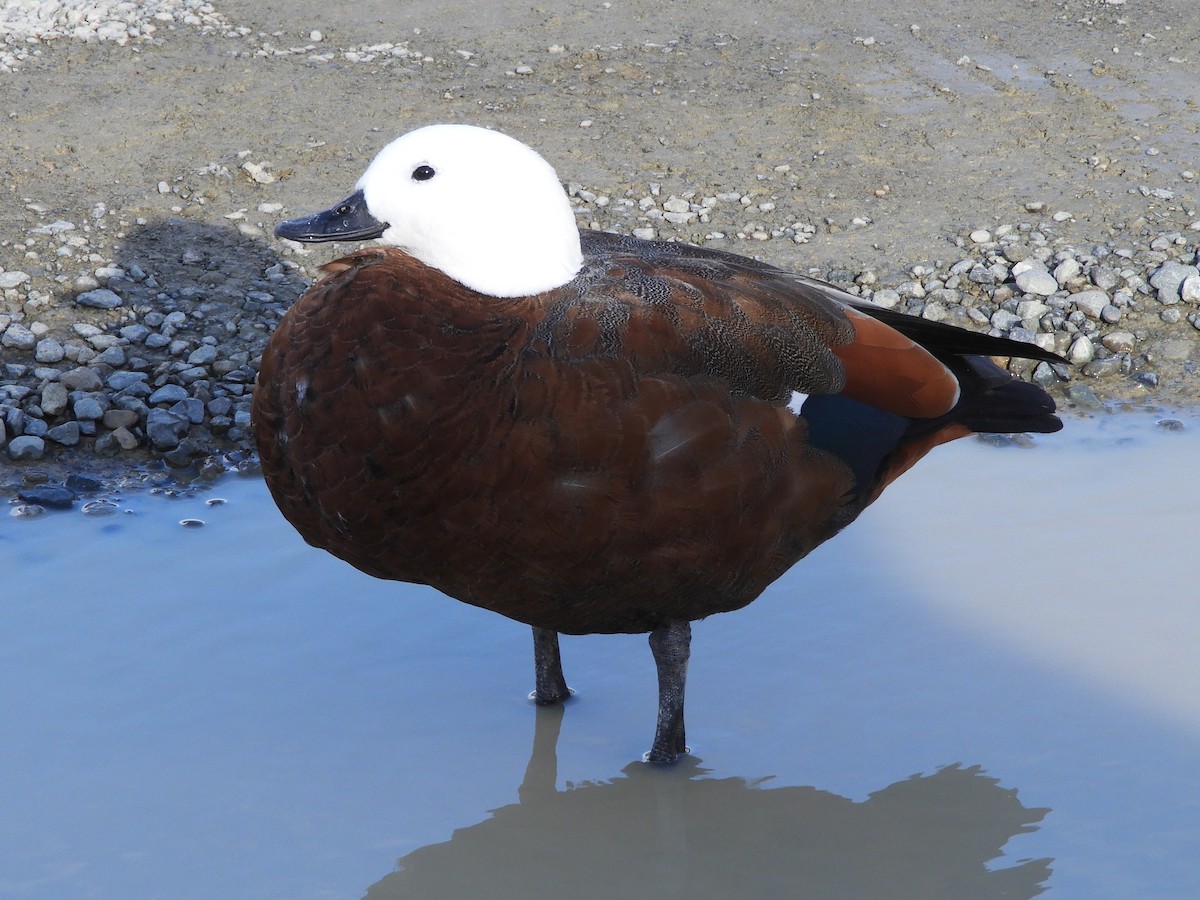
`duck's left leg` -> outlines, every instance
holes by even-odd
[[[675,620],[650,632],[649,643],[657,665],[659,690],[659,703],[656,732],[652,748],[644,757],[647,762],[669,763],[688,751],[685,740],[684,711],[684,698],[687,667],[690,654],[691,629],[689,620]]]
[[[533,627],[535,675],[535,690],[531,697],[539,704],[547,705],[564,702],[571,694],[562,671],[558,633],[551,629]]]

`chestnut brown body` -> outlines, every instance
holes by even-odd
[[[569,285],[536,296],[510,299],[481,296],[396,249],[364,249],[334,263],[286,315],[265,351],[254,399],[254,428],[267,481],[279,508],[305,539],[377,577],[432,585],[450,596],[543,629],[569,633],[640,632],[744,606],[799,559],[851,521],[892,480],[936,444],[979,430],[1057,430],[1052,401],[1038,388],[1017,381],[976,354],[993,352],[1047,357],[1036,348],[860,306],[834,288],[739,257],[695,248],[584,232],[585,267]],[[798,415],[788,404],[795,391],[823,396]]]

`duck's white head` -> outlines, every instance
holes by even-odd
[[[477,292],[498,297],[528,296],[568,283],[582,266],[579,233],[571,206],[553,168],[531,148],[499,132],[462,124],[442,124],[420,128],[395,139],[378,153],[356,185],[357,191],[333,209],[280,223],[275,235],[301,241],[360,240],[378,237],[384,245],[395,246]]]

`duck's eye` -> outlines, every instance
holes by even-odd
[[[411,178],[415,181],[425,181],[434,177],[435,171],[430,165],[422,165],[413,170]]]

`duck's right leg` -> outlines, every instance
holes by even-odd
[[[558,633],[551,629],[533,627],[535,678],[535,690],[531,697],[539,704],[548,705],[564,702],[570,695],[570,691],[566,683],[562,670]]]

